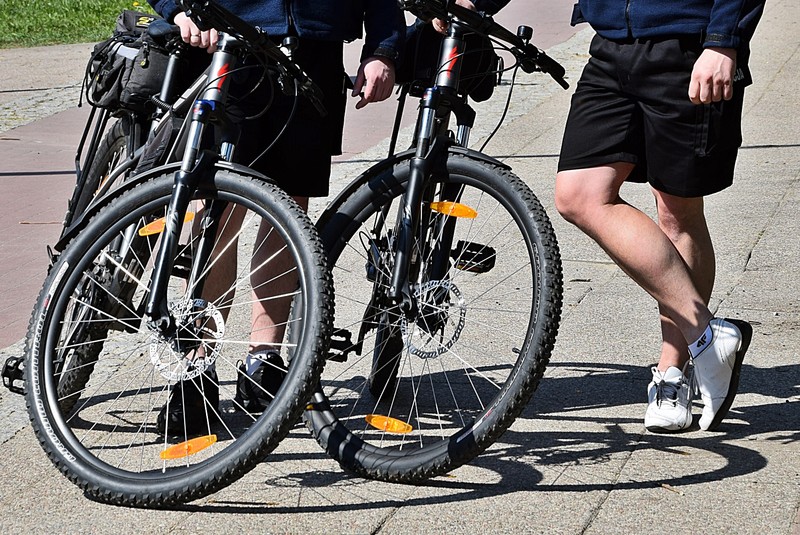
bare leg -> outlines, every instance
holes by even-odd
[[[661,228],[645,214],[625,202],[619,195],[620,188],[634,165],[626,163],[618,163],[607,166],[558,173],[556,181],[556,206],[560,214],[596,241],[617,264],[625,272],[657,301],[663,314],[672,320],[685,340],[695,340],[702,334],[712,317],[704,298],[699,292],[681,255]]]
[[[695,286],[704,302],[708,305],[715,279],[715,256],[713,246],[704,215],[703,197],[691,198],[680,198],[654,190],[658,212],[658,219],[660,228],[673,244],[683,259]],[[686,347],[695,340],[685,340],[675,323],[661,310],[662,350],[657,368],[663,371],[672,366],[682,369],[689,357]]]
[[[252,322],[250,352],[271,349],[279,350],[286,328],[293,293],[296,289],[297,283],[296,271],[282,240],[265,224],[259,229],[256,247],[251,264],[251,283],[253,290]],[[308,211],[308,197],[294,197],[303,210]]]
[[[250,280],[252,288],[252,318],[250,352],[266,349],[278,349],[283,339],[291,301],[291,294],[296,289],[297,277],[292,268],[290,257],[284,249],[284,242],[268,224],[260,223],[250,267]],[[216,302],[226,320],[234,297],[238,254],[238,232],[243,222],[245,210],[239,208],[233,211],[228,210],[223,215],[220,230],[212,257],[213,266],[203,288],[203,298],[210,302]],[[307,211],[308,197],[294,197],[302,208]]]

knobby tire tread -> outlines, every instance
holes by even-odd
[[[67,479],[84,491],[89,498],[114,505],[145,508],[157,508],[170,507],[202,498],[231,484],[247,473],[271,451],[296,423],[308,401],[307,397],[293,396],[292,401],[281,414],[282,425],[265,429],[269,433],[261,433],[258,441],[225,466],[217,469],[211,478],[194,480],[188,475],[189,480],[168,492],[134,492],[112,491],[75,473],[64,459],[53,447],[34,414],[34,407],[37,401],[33,388],[27,388],[26,403],[35,435],[50,460]],[[322,348],[320,358],[313,359],[310,371],[303,386],[303,390],[311,392],[320,379],[325,360],[321,356],[325,351],[329,342],[333,321],[333,285],[322,243],[319,238],[308,240],[311,247],[307,252],[321,276],[316,284],[319,296],[315,301],[322,319],[315,335],[315,347]],[[29,334],[26,340],[26,354],[29,360],[33,350],[31,344],[40,310],[57,270],[52,269],[45,281],[29,323]],[[112,211],[120,209],[124,203],[133,203],[148,186],[163,177],[139,185],[110,203],[107,208]],[[302,231],[312,238],[316,236],[316,229],[297,205],[278,202],[303,222]],[[246,179],[256,189],[265,183],[261,179],[224,171],[220,173]],[[92,217],[92,221],[100,219],[105,211],[101,211]],[[70,246],[82,238],[85,231],[70,242]],[[88,229],[93,228],[90,222]]]

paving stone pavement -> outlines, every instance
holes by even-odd
[[[739,393],[729,416],[717,432],[692,431],[676,435],[647,434],[642,424],[649,369],[659,351],[656,304],[621,273],[591,241],[555,215],[551,184],[570,94],[541,76],[522,77],[505,124],[485,150],[507,162],[535,190],[553,220],[564,261],[565,303],[561,328],[550,366],[530,406],[504,436],[474,463],[419,486],[392,485],[351,477],[328,459],[300,425],[262,464],[233,485],[212,496],[173,510],[149,511],[111,507],[89,501],[51,466],[29,428],[22,398],[0,390],[0,526],[4,533],[220,532],[321,533],[500,533],[627,534],[666,530],[719,533],[800,535],[800,305],[800,282],[795,266],[800,265],[800,220],[795,216],[800,196],[800,100],[795,93],[800,74],[800,36],[795,30],[800,8],[795,0],[770,1],[754,40],[752,64],[755,81],[745,100],[744,137],[734,187],[708,199],[707,214],[718,257],[718,277],[711,304],[717,315],[745,318],[754,323],[754,338],[743,369]],[[584,31],[549,52],[565,65],[573,85],[585,59],[590,32]],[[386,153],[385,141],[336,166],[334,190]],[[477,146],[495,122],[503,105],[502,92],[479,108],[481,123],[474,136]],[[652,207],[652,196],[643,186],[625,186],[624,197],[637,206]],[[21,341],[0,350],[0,359],[21,352]]]

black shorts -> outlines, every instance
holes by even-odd
[[[741,141],[741,117],[744,88],[751,82],[744,53],[740,53],[732,100],[704,105],[693,105],[687,96],[692,68],[703,49],[699,37],[639,40],[619,42],[595,36],[590,47],[591,57],[576,88],[566,125],[559,162],[559,171],[590,168],[618,162],[631,162],[636,166],[627,180],[650,183],[656,190],[682,197],[698,197],[721,191],[732,184],[735,160]]]
[[[242,126],[241,136],[234,154],[234,161],[249,166],[273,179],[291,195],[309,197],[328,196],[331,167],[331,156],[340,154],[346,101],[342,43],[305,40],[301,39],[293,58],[321,89],[327,114],[323,117],[305,96],[285,95],[277,84],[266,80],[253,91],[254,86],[262,76],[264,70],[259,66],[247,67],[235,73],[231,87],[228,111]]]

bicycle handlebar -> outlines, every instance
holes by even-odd
[[[311,101],[320,114],[326,115],[321,90],[299,66],[288,58],[275,43],[269,40],[268,36],[212,0],[179,0],[185,14],[193,20],[200,30],[204,31],[214,29],[239,38],[255,54],[272,60],[296,81],[300,93]]]
[[[494,21],[491,16],[481,12],[476,12],[456,4],[454,0],[398,0],[399,6],[423,20],[429,20],[434,18],[447,19],[454,18],[474,32],[487,37],[494,37],[511,45],[510,51],[518,60],[523,71],[530,73],[536,71],[544,72],[548,74],[565,89],[569,88],[569,84],[564,80],[565,68],[541,50]]]

